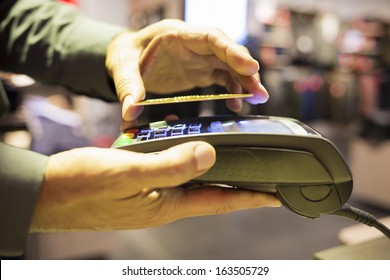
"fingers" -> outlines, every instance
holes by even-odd
[[[142,100],[145,98],[145,90],[143,82],[138,65],[138,58],[131,56],[129,56],[122,59],[121,63],[116,66],[113,72],[113,80],[115,84],[118,97],[122,104],[122,119],[126,121],[131,121],[137,118],[141,114],[143,110],[143,106],[133,106],[133,104]]]
[[[268,93],[261,83],[258,75],[259,65],[257,61],[251,57],[247,49],[233,41],[220,30],[211,28],[195,27],[176,20],[166,20],[148,27],[137,33],[124,33],[113,40],[107,50],[106,66],[115,83],[118,96],[122,104],[122,117],[124,121],[131,121],[137,118],[144,109],[140,106],[133,106],[133,104],[145,98],[145,86],[140,66],[148,68],[148,59],[145,59],[146,53],[156,53],[153,43],[157,35],[163,38],[174,38],[176,46],[181,46],[188,50],[186,54],[195,54],[199,57],[203,57],[205,69],[217,69],[225,73],[212,76],[208,76],[209,71],[198,71],[200,69],[191,69],[191,64],[182,61],[186,66],[188,71],[197,71],[196,79],[191,79],[179,85],[175,82],[170,84],[171,88],[180,87],[186,88],[190,86],[216,84],[225,85],[231,93],[245,91],[255,96],[246,100],[253,104],[264,103],[268,98]],[[150,67],[154,76],[153,79],[145,79],[149,89],[156,89],[156,92],[165,92],[168,86],[162,87],[160,83],[168,82],[160,80],[154,67]],[[242,100],[230,101],[227,104],[232,111],[240,111],[242,107]],[[155,57],[152,65],[165,65],[157,62],[165,57]],[[160,55],[169,54],[169,50],[164,50]],[[172,46],[172,39],[168,45]],[[178,60],[186,58],[177,57]],[[164,40],[156,40],[164,42]]]
[[[136,106],[132,105],[137,102],[134,101],[133,95],[136,95],[132,92],[128,91],[125,92],[127,93],[120,93],[123,95],[127,95],[122,103],[122,119],[126,122],[130,122],[136,119],[143,111],[144,107],[142,106]],[[145,98],[138,98],[139,102]]]
[[[264,103],[268,100],[269,96],[268,92],[264,87],[259,81],[258,74],[253,76],[249,76],[235,75],[231,71],[227,71],[220,69],[216,69],[218,70],[214,70],[212,77],[216,84],[226,87],[229,93],[240,93],[245,92],[253,94],[254,96],[246,99],[249,103],[254,104]],[[243,99],[231,99],[227,101],[227,105],[229,109],[235,112],[238,112],[242,110],[243,103]]]
[[[242,75],[253,75],[258,72],[259,68],[258,62],[252,58],[246,48],[238,44],[232,40],[223,32],[221,30],[204,27],[198,27],[188,26],[187,28],[180,32],[180,36],[184,45],[190,50],[200,55],[207,55],[214,54],[222,61],[231,67],[233,70]]]
[[[245,99],[248,102],[252,104],[261,104],[267,102],[268,98],[269,100],[269,95],[267,91],[264,86],[260,83],[258,85],[260,89],[260,90],[255,93],[253,97],[249,97]]]
[[[213,74],[214,82],[220,85],[224,85],[230,93],[241,92],[247,92],[253,94],[254,96],[246,100],[252,104],[257,104],[266,102],[269,98],[269,94],[263,85],[261,84],[259,74],[259,65],[257,61],[253,59],[246,48],[233,41],[221,31],[217,29],[199,28],[188,32],[182,32],[183,44],[192,51],[200,55],[207,56],[215,55],[221,61],[228,66],[217,66]],[[234,111],[240,111],[242,108],[242,100],[231,100],[226,103],[230,109]]]
[[[42,189],[41,201],[71,203],[92,199],[121,199],[138,195],[143,191],[178,186],[204,173],[215,163],[216,157],[215,150],[210,144],[203,142],[188,142],[158,153],[148,154],[132,152],[116,149],[88,148],[82,148],[71,150],[51,156],[45,177],[45,182]]]
[[[137,119],[130,121],[128,121],[122,120],[122,122],[120,126],[120,131],[123,131],[129,128],[135,127],[139,125],[139,123]]]
[[[217,187],[215,186],[204,188],[197,188],[190,190],[183,190],[175,192],[176,189],[163,190],[167,193],[165,203],[168,205],[174,205],[175,209],[171,211],[180,216],[173,219],[177,219],[185,217],[222,214],[238,210],[266,207],[279,207],[281,204],[279,200],[272,194],[263,193],[243,190]]]
[[[220,70],[222,69],[218,69],[213,71],[212,78],[217,85],[223,86],[227,89],[228,93],[233,93],[237,94],[242,93],[242,88],[240,84],[236,81],[228,71]],[[243,105],[243,101],[240,97],[236,99],[227,99],[226,103],[229,109],[234,112],[240,112],[242,109]]]
[[[234,99],[230,99],[226,100],[226,104],[229,109],[233,112],[237,112],[238,113],[242,111],[243,107],[243,99],[241,98],[238,98]]]
[[[253,95],[253,97],[246,98],[246,102],[247,101],[252,104],[257,104],[264,103],[269,99],[269,95],[267,91],[264,86],[260,83],[258,75],[253,75],[255,76],[238,76],[238,80],[242,87],[243,87],[243,91],[254,94]]]
[[[187,34],[183,34],[184,39],[183,41],[186,47],[198,54],[205,55],[215,54],[221,61],[227,64],[230,69],[230,74],[235,78],[236,83],[231,82],[228,78],[224,78],[228,90],[232,90],[228,87],[237,87],[237,83],[242,87],[243,91],[254,94],[252,98],[247,99],[247,101],[253,104],[265,103],[269,99],[269,94],[263,85],[261,84],[258,72],[259,70],[259,65],[257,61],[253,59],[246,48],[233,41],[221,31],[217,29],[201,29],[196,32]],[[241,102],[239,101],[229,101],[228,106],[230,105],[231,109],[235,111],[239,110]]]

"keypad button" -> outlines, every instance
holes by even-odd
[[[178,124],[174,125],[173,129],[185,129],[186,128],[186,124]]]
[[[190,128],[195,128],[199,129],[203,126],[202,125],[201,123],[192,123],[194,124],[190,124],[189,127]]]
[[[158,131],[159,130],[165,130],[169,129],[169,127],[165,125],[163,126],[161,126],[155,129]]]
[[[142,130],[138,133],[137,138],[138,140],[143,141],[148,140],[150,138],[151,134],[152,131],[150,130]]]
[[[142,141],[148,140],[149,138],[150,137],[143,136],[139,136],[138,135],[137,140]]]
[[[137,136],[149,136],[151,133],[151,131],[141,131],[140,134],[139,132]]]
[[[199,128],[192,128],[190,127],[188,131],[189,134],[200,134],[201,132]]]
[[[175,129],[173,129],[171,133],[171,136],[179,136],[184,134],[184,129],[179,128],[179,129],[177,128]]]
[[[139,129],[128,129],[124,131],[124,134],[129,134],[127,135],[133,134],[134,135],[138,133],[139,131]]]
[[[131,133],[127,132],[123,134],[122,137],[122,138],[126,138],[133,139],[134,137],[134,133]]]
[[[154,138],[162,138],[167,136],[168,131],[169,130],[165,128],[163,129],[160,128],[158,129],[154,132]]]
[[[202,123],[192,123],[191,125],[190,123],[188,130],[188,134],[200,134],[201,132]]]

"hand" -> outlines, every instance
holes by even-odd
[[[132,106],[132,104],[145,99],[145,90],[162,94],[186,90],[196,87],[203,87],[216,84],[226,87],[228,92],[235,93],[249,92],[255,96],[246,100],[252,103],[256,104],[265,102],[268,98],[268,93],[262,85],[258,74],[259,66],[258,62],[251,57],[245,47],[239,45],[227,37],[223,32],[213,28],[195,27],[178,20],[164,20],[158,23],[149,26],[137,32],[127,32],[117,36],[107,48],[106,67],[108,72],[113,78],[119,98],[122,104],[122,116],[125,121],[130,121],[136,118],[142,111],[141,107]],[[242,100],[232,98],[228,103],[229,108],[235,111],[240,111],[242,107]]]
[[[189,190],[180,187],[176,187],[200,175],[210,168],[215,163],[215,152],[212,146],[203,142],[187,142],[156,154],[145,154],[113,149],[83,148],[68,151],[51,156],[49,162],[45,178],[34,214],[30,232],[48,232],[89,230],[93,231],[102,230],[136,229],[164,224],[185,217],[224,213],[241,209],[280,205],[279,201],[272,195],[234,189],[213,187]]]

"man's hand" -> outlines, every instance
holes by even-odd
[[[196,87],[203,87],[215,84],[226,87],[229,93],[240,93],[245,92],[255,94],[252,98],[246,100],[251,103],[256,104],[265,102],[268,98],[268,93],[262,85],[258,74],[259,66],[258,62],[252,58],[246,48],[229,39],[222,31],[213,28],[195,27],[178,20],[164,20],[136,32],[129,32],[118,35],[107,48],[106,67],[108,72],[113,78],[119,98],[122,104],[122,116],[125,121],[130,121],[136,118],[142,111],[142,107],[132,106],[133,103],[141,101],[145,98],[145,90],[161,94],[187,90]],[[228,107],[234,111],[240,111],[242,107],[242,100],[232,99],[228,101]]]
[[[85,148],[76,149],[57,154],[50,157],[46,175],[36,207],[30,232],[49,232],[91,230],[91,231],[104,230],[134,229],[161,225],[185,217],[225,213],[236,210],[266,206],[280,206],[279,202],[273,195],[241,190],[213,187],[188,190],[178,186],[206,172],[215,163],[215,151],[211,145],[203,142],[188,142],[158,153],[145,154],[113,149]]]

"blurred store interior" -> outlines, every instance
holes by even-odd
[[[269,101],[263,105],[245,104],[242,114],[255,114],[293,117],[311,125],[335,143],[348,162],[354,175],[354,190],[350,202],[380,218],[390,217],[390,1],[386,0],[184,0],[78,0],[79,8],[91,17],[128,27],[136,30],[165,18],[179,18],[195,24],[215,25],[237,41],[245,45],[261,65],[260,76],[270,95]],[[193,218],[179,221],[161,227],[141,230],[100,233],[35,234],[30,236],[25,257],[29,259],[313,259],[316,252],[377,237],[376,233],[340,217],[324,216],[317,220],[304,219],[281,207],[243,211],[219,216]],[[0,124],[2,141],[49,155],[71,148],[91,145],[109,148],[119,133],[120,119],[120,106],[81,96],[75,96],[64,88],[40,84],[24,76],[0,73],[5,83],[12,105],[12,110]],[[174,105],[148,106],[139,119],[143,123],[161,119],[171,113],[183,118],[201,115],[230,114],[222,101]],[[224,93],[224,88],[214,86],[207,88],[197,88],[183,94]],[[149,99],[156,96],[148,93]]]

